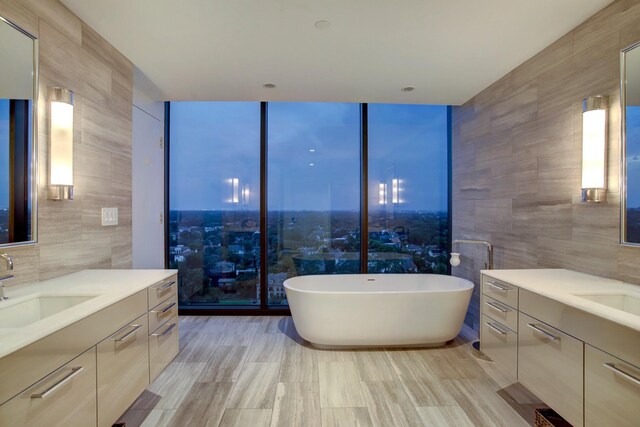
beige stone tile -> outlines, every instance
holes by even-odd
[[[205,364],[199,363],[172,362],[167,367],[153,383],[146,389],[158,395],[162,398],[152,407],[139,407],[139,409],[177,409],[197,379]]]
[[[233,387],[233,383],[204,383],[196,382],[191,387],[177,409],[176,413],[170,421],[169,426],[175,427],[186,426],[205,426],[209,423],[215,425],[220,422],[225,411],[227,401],[231,393]]]
[[[452,405],[456,402],[449,393],[441,381],[433,374],[430,371],[429,365],[423,361],[402,360],[393,362],[393,364],[399,379],[414,406],[429,406]]]
[[[276,397],[271,422],[271,427],[276,427],[285,426],[294,427],[303,426],[307,427],[321,426],[320,400],[318,383],[281,383],[277,385]]]
[[[353,355],[360,380],[365,381],[393,381],[396,377],[384,350],[370,349],[371,350],[355,351]]]
[[[359,407],[366,406],[364,399],[360,382],[354,362],[318,362],[319,373],[320,399],[322,408],[337,407]]]
[[[462,409],[458,406],[433,406],[431,407],[417,407],[416,409],[425,426],[454,427],[474,427],[474,425]]]
[[[285,336],[282,334],[274,334],[256,333],[251,344],[247,357],[247,362],[278,362],[282,359],[282,355],[284,348],[284,340]]]
[[[287,347],[283,353],[279,381],[282,382],[303,382],[307,383],[314,382],[318,383],[318,364],[316,351],[302,346],[296,347]]]
[[[207,362],[198,378],[199,382],[236,382],[239,376],[245,360],[248,348],[245,346],[218,346],[212,355],[209,361]]]
[[[398,427],[422,427],[423,425],[421,418],[413,406],[402,406],[395,404],[390,404],[382,406],[368,407],[373,425],[377,427],[397,426]]]
[[[268,427],[270,424],[272,409],[227,409],[225,412],[223,417],[219,424],[219,427]],[[218,424],[211,423],[206,427],[216,427]]]
[[[245,362],[241,373],[236,383],[228,404],[227,408],[273,408],[280,363],[263,363]]]
[[[176,411],[175,409],[167,410],[151,410],[148,415],[144,420],[141,425],[141,427],[167,427],[171,421]]]
[[[357,407],[353,408],[321,408],[322,426],[325,427],[371,427],[373,424],[368,411],[367,408],[361,407]]]

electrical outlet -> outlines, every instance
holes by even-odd
[[[118,208],[117,207],[113,208],[102,208],[102,220],[101,222],[102,226],[113,226],[118,225]]]

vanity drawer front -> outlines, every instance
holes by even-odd
[[[149,333],[155,332],[156,330],[170,319],[178,314],[178,306],[177,295],[173,295],[172,297],[155,307],[149,311]]]
[[[583,426],[583,342],[527,315],[519,312],[518,380],[574,426]]]
[[[179,334],[178,315],[172,318],[156,331],[149,336],[149,363],[150,381],[153,382],[178,353],[179,349]]]
[[[482,313],[494,320],[497,321],[513,331],[517,333],[518,315],[518,311],[499,301],[485,295],[482,295]]]
[[[101,342],[97,346],[97,377],[98,409],[98,427],[111,426],[130,405],[144,390],[149,383],[148,360],[148,326],[147,313],[140,317]]]
[[[518,307],[518,287],[491,277],[483,275],[482,288],[482,292],[483,294],[510,306],[517,309]]]
[[[517,378],[517,345],[518,339],[517,334],[502,324],[497,322],[483,314],[481,325],[481,350],[494,361],[496,366],[515,382]]]
[[[595,348],[589,345],[585,345],[585,426],[592,427],[609,425],[619,427],[627,427],[637,426],[640,419],[640,369]]]
[[[149,309],[153,308],[157,306],[161,303],[174,295],[177,295],[177,274],[170,277],[153,285],[148,288],[148,305]]]
[[[13,427],[96,426],[96,349],[92,348],[50,374],[10,400],[0,406],[0,425]]]

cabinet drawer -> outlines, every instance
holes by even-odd
[[[527,315],[519,312],[518,380],[574,426],[583,426],[583,342]]]
[[[150,381],[153,382],[177,354],[179,350],[179,334],[178,315],[172,318],[156,331],[149,336],[149,363]]]
[[[74,426],[96,426],[96,349],[92,348],[50,374],[10,400],[0,406],[0,425],[16,427],[25,426],[31,427]]]
[[[165,323],[170,319],[178,314],[177,295],[173,295],[172,297],[160,304],[156,307],[149,311],[149,333],[155,332],[159,327]]]
[[[518,307],[518,288],[515,286],[488,276],[483,275],[482,288],[482,292],[483,294],[510,306],[517,309]]]
[[[148,288],[148,305],[149,309],[150,309],[155,307],[172,296],[177,294],[177,275],[174,275],[169,278],[159,282],[153,285]]]
[[[482,295],[482,314],[483,314],[500,323],[515,332],[517,332],[518,314],[517,310],[503,303],[485,295]]]
[[[627,427],[637,426],[640,419],[640,369],[626,363],[589,345],[585,345],[585,426],[590,427],[609,425],[619,427]]]
[[[487,316],[483,314],[481,326],[481,350],[494,361],[496,366],[508,376],[511,380],[516,381],[517,377],[517,343],[518,339],[517,334],[500,323],[495,321]]]
[[[101,342],[97,346],[97,369],[98,427],[111,426],[120,416],[143,391],[149,383],[148,362],[148,332],[147,313],[146,313]]]

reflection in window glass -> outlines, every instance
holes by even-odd
[[[368,272],[373,273],[401,273],[410,272],[447,274],[448,222],[448,161],[447,157],[448,137],[447,106],[370,104],[368,112],[368,137],[369,229]]]
[[[360,209],[360,106],[356,104],[324,103],[270,103],[268,107],[268,248],[268,300],[270,305],[287,304],[282,283],[286,278],[299,275],[317,274],[360,273],[360,239],[359,235]]]
[[[0,244],[8,243],[9,239],[9,198],[10,182],[9,178],[10,168],[9,160],[10,152],[10,100],[6,99],[0,99]]]
[[[195,305],[222,306],[259,305],[260,227],[259,203],[260,199],[260,103],[222,102],[172,102],[170,112],[170,191],[169,258],[170,267],[179,269],[179,299],[182,306]]]
[[[626,126],[626,198],[626,242],[640,243],[640,106],[627,105],[625,114]]]

